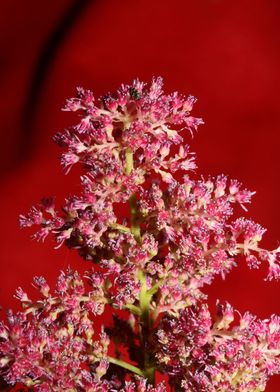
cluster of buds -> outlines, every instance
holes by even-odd
[[[278,317],[274,316],[269,320],[261,321],[246,313],[240,320],[240,326],[229,327],[234,318],[231,306],[218,307],[218,319],[213,321],[206,304],[205,284],[210,284],[217,275],[225,277],[236,264],[239,257],[243,256],[250,268],[257,268],[263,262],[268,263],[268,279],[280,279],[280,248],[270,251],[261,248],[259,244],[265,231],[259,224],[245,218],[233,219],[235,205],[246,211],[254,193],[244,189],[238,181],[229,179],[224,175],[206,179],[192,179],[191,172],[196,168],[194,154],[183,143],[182,131],[188,130],[192,134],[203,121],[190,115],[196,98],[164,93],[161,78],[155,78],[149,86],[136,79],[131,86],[123,85],[116,93],[107,95],[96,101],[91,91],[77,88],[77,97],[67,101],[64,110],[82,113],[80,122],[55,136],[55,140],[64,150],[60,161],[67,174],[74,164],[80,163],[83,171],[81,178],[82,194],[67,198],[61,212],[56,209],[53,199],[45,199],[20,218],[22,228],[36,225],[40,227],[33,237],[42,241],[50,234],[54,236],[58,247],[64,244],[71,249],[77,250],[84,259],[94,261],[95,271],[87,273],[91,289],[86,291],[84,282],[78,274],[70,270],[58,279],[56,296],[51,296],[46,282],[41,278],[35,279],[42,295],[41,301],[32,302],[20,288],[17,293],[25,310],[15,315],[9,314],[7,325],[1,324],[0,335],[0,367],[7,383],[21,382],[37,391],[90,391],[161,392],[170,390],[163,384],[155,385],[155,371],[169,375],[170,389],[190,392],[263,391],[270,375],[280,373],[280,329]],[[117,311],[129,312],[125,319],[113,316],[113,326],[105,328],[98,340],[93,340],[93,324],[109,305]],[[109,356],[108,351],[115,349],[115,356]]]

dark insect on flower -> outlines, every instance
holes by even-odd
[[[130,95],[132,99],[137,100],[139,100],[141,98],[141,94],[133,87],[130,87],[129,90]]]

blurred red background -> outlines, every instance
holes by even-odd
[[[186,138],[196,152],[200,173],[206,175],[223,173],[242,181],[245,186],[257,192],[249,212],[245,214],[268,228],[263,245],[273,248],[278,246],[280,213],[279,208],[279,156],[280,26],[280,0],[186,0],[96,1],[76,0],[42,1],[29,0],[25,2],[11,0],[1,4],[0,42],[1,56],[1,141],[0,170],[1,182],[0,209],[1,273],[0,302],[3,308],[18,306],[12,294],[17,286],[33,291],[30,283],[34,275],[44,275],[52,282],[59,272],[70,264],[83,271],[91,265],[79,260],[76,254],[65,249],[54,250],[51,241],[43,245],[30,240],[28,231],[19,231],[18,216],[43,196],[57,195],[59,200],[70,193],[79,192],[79,180],[77,176],[63,176],[58,159],[60,152],[51,139],[54,133],[73,123],[72,115],[60,111],[65,99],[73,95],[75,87],[80,85],[92,89],[97,96],[116,89],[121,83],[129,83],[136,77],[149,82],[154,75],[164,76],[166,90],[192,94],[199,98],[193,114],[204,117],[206,125],[200,128],[194,139]],[[249,310],[263,318],[280,311],[279,295],[280,283],[263,281],[267,270],[249,271],[245,265],[239,265],[224,282],[219,278],[209,290],[211,303],[218,299],[227,300],[242,313]],[[280,378],[273,378],[266,391],[279,391]]]

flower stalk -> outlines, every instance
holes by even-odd
[[[131,231],[135,238],[138,243],[142,242],[141,241],[141,232],[138,214],[137,205],[137,200],[135,194],[134,194],[129,198],[131,217]]]
[[[110,363],[117,365],[123,368],[128,370],[133,373],[139,376],[144,377],[145,375],[143,371],[137,367],[126,362],[122,360],[108,356],[107,358]]]
[[[147,290],[146,278],[142,271],[139,271],[138,275],[141,287],[139,298],[139,304],[141,312],[140,316],[141,330],[141,342],[142,348],[144,368],[144,374],[150,384],[154,385],[155,379],[155,367],[153,363],[154,361],[151,354],[149,344],[150,346],[150,339],[153,326],[153,323],[150,317],[150,303],[152,298],[152,294]]]
[[[125,168],[125,173],[128,177],[130,175],[133,169],[133,151],[129,148],[127,148],[125,154],[125,163],[126,161]]]

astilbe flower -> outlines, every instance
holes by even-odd
[[[280,317],[274,315],[265,320],[259,320],[248,312],[241,316],[238,325],[231,326],[234,320],[234,309],[228,304],[224,307],[219,304],[217,317],[215,323],[212,319],[206,304],[194,309],[189,308],[182,311],[177,319],[173,319],[167,316],[162,319],[156,334],[158,344],[157,359],[163,371],[170,375],[172,384],[179,390],[193,392],[214,391],[212,392],[238,391],[242,392],[249,391],[264,391],[269,376],[279,373],[280,369]]]
[[[106,359],[109,341],[107,336],[103,331],[98,339],[94,341],[93,317],[102,314],[104,310],[104,305],[107,301],[106,294],[103,288],[104,284],[96,285],[87,293],[83,281],[77,272],[68,269],[67,273],[61,273],[57,282],[55,296],[51,295],[49,287],[43,277],[34,277],[34,283],[40,291],[41,299],[33,302],[21,288],[17,290],[16,296],[22,303],[24,311],[14,314],[9,311],[7,325],[0,323],[0,350],[1,356],[0,363],[4,371],[5,379],[12,384],[19,381],[39,391],[56,391],[67,390],[79,386],[89,391],[92,386],[101,384],[100,379],[108,366]],[[89,365],[98,364],[93,372],[89,372]]]
[[[108,354],[109,338],[103,329],[96,340],[93,319],[104,312],[104,304],[108,302],[108,297],[106,293],[106,283],[100,274],[94,273],[88,276],[92,291],[86,290],[83,280],[78,273],[69,269],[67,273],[61,272],[57,282],[55,296],[50,294],[50,289],[43,277],[34,277],[34,283],[40,291],[41,299],[33,302],[21,288],[17,290],[16,295],[23,305],[24,311],[13,314],[10,310],[8,314],[7,325],[0,323],[0,351],[1,355],[0,365],[4,370],[5,379],[10,383],[21,382],[37,391],[83,390],[92,392],[97,391],[119,390],[124,381],[116,378],[109,380],[101,380],[108,370],[110,358]],[[140,378],[136,383],[132,382],[126,383],[122,391],[145,391],[146,380]],[[155,389],[149,386],[146,391],[159,392],[164,390],[162,385]]]
[[[268,377],[279,372],[279,320],[277,316],[261,321],[248,314],[241,317],[239,326],[230,327],[233,317],[231,306],[219,307],[219,320],[213,321],[207,308],[205,288],[218,274],[225,278],[242,255],[250,268],[258,268],[261,262],[268,263],[268,280],[280,277],[279,248],[269,251],[259,246],[265,229],[247,218],[233,219],[235,205],[246,211],[254,192],[248,191],[236,180],[230,180],[224,174],[214,178],[193,179],[191,173],[196,167],[193,153],[183,143],[182,131],[188,130],[192,134],[203,121],[190,115],[195,99],[174,93],[168,95],[163,92],[161,78],[155,78],[149,86],[136,79],[131,86],[123,84],[118,91],[96,100],[91,91],[78,88],[76,98],[68,100],[64,110],[81,113],[80,122],[55,136],[55,140],[64,150],[61,160],[62,167],[68,172],[74,164],[82,164],[81,194],[67,198],[61,212],[56,209],[53,198],[44,199],[27,214],[19,216],[21,227],[40,226],[34,237],[42,241],[50,234],[54,235],[58,247],[64,244],[71,249],[77,250],[82,257],[99,265],[95,272],[88,273],[92,289],[85,291],[83,282],[77,274],[70,271],[60,277],[56,297],[51,297],[44,280],[36,279],[44,298],[33,304],[21,290],[17,292],[25,308],[23,312],[8,318],[8,324],[1,326],[0,362],[5,379],[12,384],[19,381],[38,390],[133,391],[150,391],[161,392],[166,390],[163,383],[153,387],[155,370],[169,374],[171,389],[190,391],[263,391]],[[105,305],[130,312],[128,320],[114,316],[112,326],[106,328],[99,340],[93,341],[93,323],[96,316],[102,314]],[[110,341],[115,348],[115,357],[109,356],[107,350]],[[130,216],[124,218],[119,210],[125,211],[129,204]],[[124,360],[123,349],[129,354],[129,362]]]

